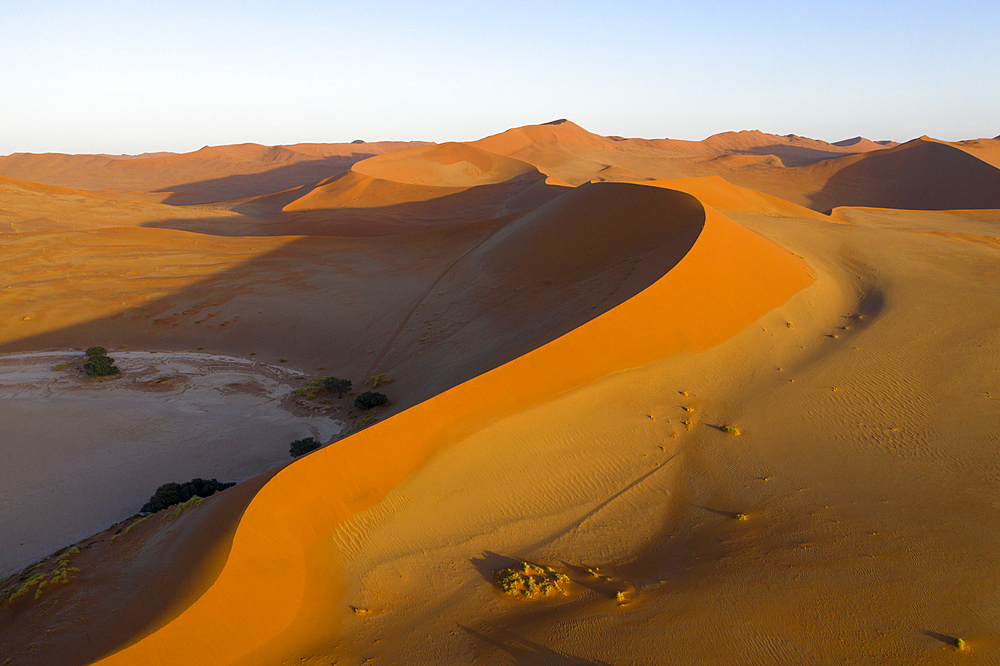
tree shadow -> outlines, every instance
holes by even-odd
[[[741,514],[737,512],[726,511],[702,505],[695,504],[691,504],[691,506],[728,518],[732,519],[736,519]]]
[[[499,569],[508,568],[526,560],[522,558],[515,558],[503,555],[490,551],[484,551],[481,557],[477,558],[471,558],[470,562],[484,580],[492,585],[493,581],[493,572]],[[530,565],[535,563],[529,561]]]
[[[511,656],[519,666],[612,666],[608,662],[591,660],[571,655],[552,649],[533,641],[520,637],[508,630],[495,628],[490,631],[492,635],[471,628],[463,625],[458,625],[469,635]]]
[[[929,637],[939,641],[951,647],[955,648],[959,648],[959,639],[958,637],[945,634],[929,630],[921,630],[921,633]]]

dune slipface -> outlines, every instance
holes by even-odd
[[[284,469],[262,488],[242,515],[223,571],[202,597],[165,627],[99,663],[106,664],[172,664],[186,661],[212,663],[260,663],[335,634],[340,611],[336,548],[330,537],[341,523],[374,504],[434,455],[499,417],[545,400],[622,368],[637,367],[683,350],[703,350],[726,339],[812,282],[803,262],[686,195],[631,185],[598,184],[579,192],[598,201],[603,197],[642,196],[647,205],[637,222],[650,228],[658,219],[669,235],[681,230],[699,233],[693,245],[673,268],[631,299],[549,343]],[[627,228],[637,221],[608,219],[606,224]],[[559,225],[559,219],[538,219],[536,226]],[[663,317],[663,313],[684,310],[685,317]]]

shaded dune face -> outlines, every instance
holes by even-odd
[[[451,265],[412,313],[396,338],[388,344],[376,364],[391,373],[424,375],[431,396],[471,377],[467,368],[485,368],[507,362],[566,333],[634,296],[670,270],[690,249],[704,224],[704,208],[690,195],[629,184],[592,184],[573,189],[534,211],[514,217]],[[429,344],[439,349],[437,369],[417,360]]]

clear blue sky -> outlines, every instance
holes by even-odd
[[[834,141],[860,134],[875,139],[905,140],[924,134],[948,140],[1000,135],[1000,2],[993,0],[805,3],[785,1],[611,2],[359,2],[187,0],[11,2],[0,23],[0,153],[190,151],[202,146],[246,142],[266,144],[389,139],[470,140],[515,126],[566,117],[599,134],[697,139],[725,130],[754,129],[783,134],[794,133]]]

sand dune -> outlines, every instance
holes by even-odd
[[[11,156],[0,163],[118,187],[186,182],[188,195],[164,194],[170,205],[0,178],[0,352],[36,354],[100,344],[142,353],[221,354],[250,367],[364,380],[380,374],[391,403],[373,413],[354,410],[348,397],[309,414],[343,421],[351,434],[286,467],[263,460],[257,475],[201,504],[136,521],[122,514],[80,517],[85,501],[55,518],[26,501],[0,519],[2,529],[70,540],[102,521],[127,520],[0,583],[0,657],[15,664],[536,663],[994,663],[997,659],[995,586],[1000,580],[994,520],[1000,462],[995,413],[1000,207],[994,139],[947,143],[923,137],[898,147],[857,138],[830,144],[800,137],[732,131],[696,143],[597,136],[566,120],[517,128],[475,142],[412,147],[380,156],[373,144],[218,147],[180,156],[150,156],[105,163],[111,156]],[[25,462],[44,449],[49,465],[28,464],[13,484],[41,476],[56,489],[65,466],[104,453],[73,449],[72,428],[55,411],[43,429],[22,418],[9,459]],[[568,575],[567,595],[532,601],[507,597],[493,586],[493,571],[526,559]],[[52,368],[10,361],[0,382],[41,409],[70,395]],[[189,474],[176,426],[158,422],[168,437],[145,431],[140,440]],[[53,572],[62,560],[80,571],[34,595],[8,598],[36,572]],[[259,394],[218,406],[219,430]],[[114,484],[113,465],[82,469],[80,478]],[[257,427],[243,419],[263,448],[274,421]],[[106,442],[119,455],[135,443],[126,437]],[[217,195],[212,206],[175,205]],[[208,455],[203,465],[242,465]],[[128,486],[157,485],[144,472]],[[17,447],[34,433],[39,451]],[[82,392],[103,388],[75,376]],[[95,433],[103,410],[90,410]]]
[[[102,155],[30,154],[22,153],[0,157],[0,174],[31,181],[89,191],[106,192],[117,198],[132,198],[186,205],[230,200],[276,192],[345,171],[356,161],[372,156],[426,144],[422,142],[376,142],[357,144],[301,144],[290,146],[264,146],[253,144],[207,147],[190,153],[157,155],[136,160]]]
[[[353,171],[380,179],[404,183],[449,187],[461,187],[504,182],[536,171],[531,165],[497,154],[493,154],[470,145],[458,143],[448,143],[384,155],[362,161],[352,167]]]
[[[824,213],[838,206],[859,206],[927,210],[995,208],[1000,204],[998,181],[1000,170],[968,152],[944,143],[921,138],[889,149],[828,159],[803,166],[784,168],[772,164],[735,162],[740,156],[700,158],[702,166],[734,184],[763,192]]]
[[[847,153],[864,153],[896,146],[894,142],[878,143],[860,137],[831,144],[826,142],[795,135],[776,135],[753,130],[746,130],[738,132],[725,132],[713,135],[701,141],[689,141],[668,139],[648,140],[626,140],[655,147],[664,150],[695,156],[747,154],[770,155],[781,158],[786,166],[796,166]]]
[[[951,146],[923,139],[917,139],[892,149],[829,161],[806,168],[815,172],[817,179],[824,177],[822,189],[809,195],[814,209],[827,210],[836,206],[862,206],[930,210],[986,208],[1000,208],[1000,169]]]
[[[313,456],[279,474],[260,491],[242,516],[225,569],[200,600],[159,632],[101,663],[171,663],[179,659],[206,658],[223,662],[241,658],[264,659],[288,651],[290,642],[321,640],[331,617],[347,617],[343,608],[329,599],[342,586],[324,563],[330,556],[327,536],[351,516],[373,505],[441,448],[512,411],[600,377],[618,368],[639,366],[683,349],[704,348],[729,336],[810,282],[802,263],[708,209],[699,239],[684,259],[662,279],[632,299],[553,342],[355,436],[345,446]],[[684,320],[650,317],[650,313],[692,304],[695,293],[713,295],[699,302]],[[250,571],[269,585],[248,590],[245,575]],[[320,493],[320,504],[311,499],[318,488],[344,488],[343,494]],[[664,191],[662,197],[686,207],[691,205]],[[232,634],[223,628],[235,621],[240,630]],[[295,507],[316,506],[315,510],[303,515]],[[715,291],[712,286],[722,283],[737,288]],[[635,195],[657,199],[653,189]],[[226,609],[226,621],[219,623],[221,608]],[[446,425],[439,416],[450,414]],[[620,343],[608,349],[611,339]]]
[[[965,141],[948,143],[948,145],[958,148],[966,152],[999,169],[1000,169],[1000,137],[992,139],[982,139]]]

